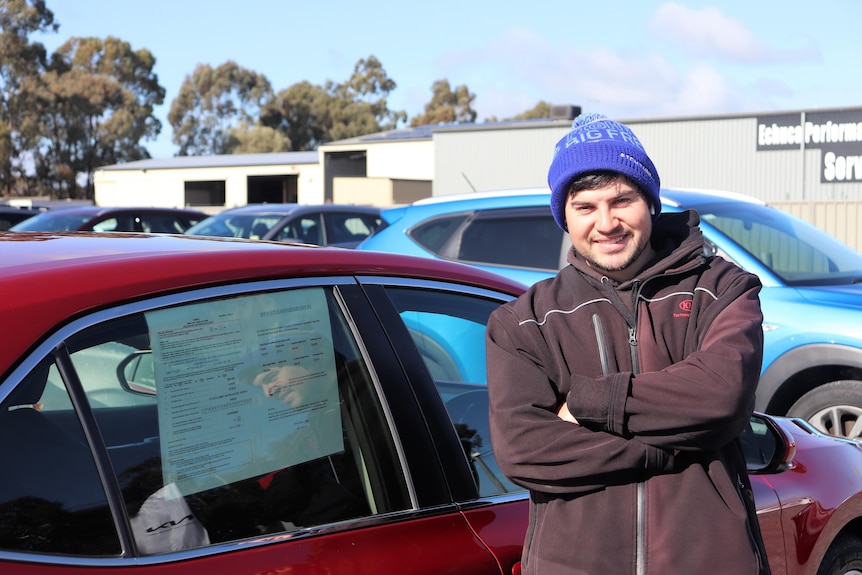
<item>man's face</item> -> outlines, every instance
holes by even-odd
[[[650,245],[650,237],[652,230],[652,218],[647,200],[630,184],[621,179],[602,187],[578,191],[569,195],[565,211],[568,232],[575,250],[584,258],[589,265],[615,280],[622,281],[631,278],[640,271],[653,255]]]

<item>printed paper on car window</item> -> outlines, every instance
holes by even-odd
[[[150,312],[147,317],[155,364],[164,484],[175,483],[183,494],[195,493],[342,451],[344,447],[338,395],[336,365],[326,294],[318,287],[201,303]]]

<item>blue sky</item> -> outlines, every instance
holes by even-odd
[[[491,116],[509,117],[533,107],[539,101],[579,105],[584,110],[623,119],[743,112],[764,112],[862,105],[862,75],[860,71],[862,3],[855,0],[733,0],[656,2],[649,0],[612,1],[559,0],[510,1],[437,0],[425,3],[382,0],[312,2],[291,0],[148,0],[46,0],[60,26],[58,33],[34,37],[51,51],[72,36],[119,37],[135,49],[146,48],[156,56],[155,71],[166,90],[165,104],[155,111],[164,126],[158,140],[143,142],[155,158],[175,155],[167,113],[183,81],[200,62],[215,67],[229,60],[267,76],[276,92],[303,80],[316,84],[346,81],[358,60],[374,54],[397,87],[389,96],[389,107],[416,116],[430,99],[433,82],[445,78],[453,87],[465,85],[476,95],[474,105],[480,121]]]

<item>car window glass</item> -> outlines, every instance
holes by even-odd
[[[560,262],[560,249],[562,232],[551,216],[527,216],[520,214],[514,217],[478,218],[471,220],[461,236],[456,258],[461,261],[542,269],[557,272]]]
[[[435,218],[421,224],[412,229],[408,232],[409,236],[420,245],[434,253],[439,254],[445,244],[452,236],[458,228],[467,218],[469,214],[457,214],[457,215]]]
[[[140,223],[142,231],[150,233],[174,233],[178,234],[182,233],[188,226],[184,223],[176,216],[168,214],[161,214],[153,213],[140,216]]]
[[[87,215],[74,214],[66,213],[66,210],[59,209],[40,214],[14,225],[11,229],[17,231],[74,231],[87,222],[91,216]]]
[[[137,393],[131,389],[123,389],[118,383],[118,368],[126,358],[134,354],[139,349],[135,345],[135,340],[106,338],[97,344],[70,350],[70,359],[93,408],[112,407],[146,404],[155,405],[156,401],[155,396]],[[52,365],[49,370],[46,384],[39,402],[40,408],[43,413],[73,409],[63,380],[56,366]],[[139,328],[126,327],[123,331],[130,334]],[[94,332],[98,328],[91,328],[90,333]],[[112,325],[120,323],[118,319]]]
[[[25,209],[11,208],[5,209],[0,206],[0,231],[8,230],[13,225],[18,224],[39,213],[38,211]]]
[[[232,218],[228,221],[233,228],[233,236],[251,239],[262,239],[267,232],[281,220],[281,217],[277,215],[271,216],[257,216],[251,217],[249,216],[237,219]]]
[[[500,305],[500,301],[476,296],[415,288],[389,287],[387,293],[401,316],[434,381],[463,445],[481,497],[524,491],[504,476],[496,463],[490,439],[488,415],[488,399],[485,360],[485,329],[490,313]]]
[[[325,214],[325,218],[327,225],[327,236],[328,244],[357,244],[371,234],[377,226],[377,221],[370,216],[348,213],[331,212]]]
[[[74,367],[84,389],[120,487],[139,552],[145,555],[196,547],[408,509],[411,505],[404,475],[372,375],[332,289],[304,288],[191,303],[118,318],[92,327],[67,341]],[[62,386],[54,385],[35,397],[46,404],[44,413],[57,413],[72,406],[68,398],[57,397]]]
[[[277,214],[267,215],[234,214],[229,212],[225,212],[208,218],[188,229],[186,233],[193,235],[243,238],[252,239],[259,239],[281,220],[282,216]]]
[[[0,525],[0,549],[29,552],[100,556],[115,555],[120,552],[120,545],[104,491],[81,425],[55,365],[47,359],[26,377],[0,406],[0,436],[6,439],[0,453],[0,468],[2,472],[0,483],[0,515],[5,519]],[[54,408],[49,410],[43,408],[43,401],[50,401]]]
[[[747,205],[743,211],[735,205],[731,208],[718,204],[702,206],[698,209],[703,221],[726,235],[784,281],[791,285],[816,284],[820,282],[834,283],[843,279],[854,281],[862,274],[862,260],[859,253],[816,227],[772,208],[756,205]]]
[[[92,226],[92,230],[99,232],[122,231],[135,231],[133,230],[122,230],[118,218],[114,217],[110,217],[98,222]]]
[[[211,216],[189,227],[184,233],[191,235],[196,235],[222,237],[233,237],[235,232],[236,226],[231,223],[231,218],[226,214],[222,213],[214,216]]]
[[[295,218],[288,222],[279,234],[277,239],[281,241],[285,240],[317,245],[323,245],[323,235],[321,222],[319,213]]]
[[[300,224],[300,219],[294,219],[287,222],[278,233],[275,239],[279,241],[298,242],[302,242],[302,228]]]

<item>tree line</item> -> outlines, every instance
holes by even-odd
[[[93,199],[93,174],[98,167],[150,158],[143,141],[155,140],[163,128],[153,110],[164,103],[166,93],[153,69],[157,60],[148,49],[134,49],[120,38],[70,38],[50,55],[42,43],[30,41],[35,33],[56,33],[60,27],[44,0],[0,0],[0,196],[47,196],[53,199],[77,198]],[[406,111],[390,109],[387,98],[397,86],[374,55],[358,60],[350,77],[343,82],[327,81],[321,86],[303,80],[277,92],[264,74],[228,61],[214,67],[201,63],[186,77],[177,96],[171,102],[168,117],[179,156],[296,151],[309,151],[329,142],[407,126],[476,121],[477,114],[473,107],[476,96],[464,85],[452,87],[446,78],[432,84],[432,95],[421,114],[408,118]],[[549,118],[551,105],[541,100],[535,107],[511,119]]]

